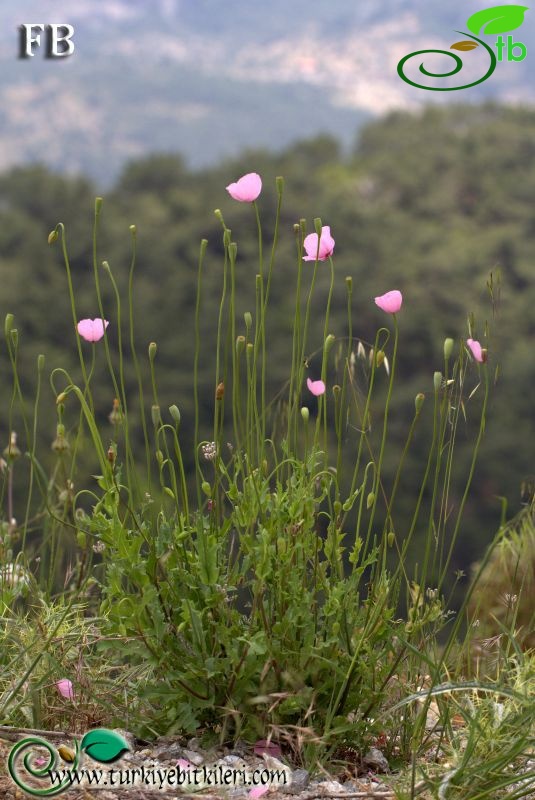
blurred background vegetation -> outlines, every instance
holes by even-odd
[[[254,216],[250,205],[232,202],[224,187],[246,172],[259,171],[265,184],[259,203],[266,241],[270,243],[276,206],[275,176],[284,175],[285,187],[280,239],[267,324],[269,344],[268,397],[275,397],[289,377],[296,263],[294,223],[306,217],[309,233],[318,215],[334,235],[336,282],[330,329],[338,338],[347,336],[345,276],[353,276],[353,337],[371,343],[384,318],[372,298],[395,287],[404,292],[397,385],[393,402],[385,475],[391,480],[412,415],[416,392],[433,393],[433,371],[441,369],[443,338],[467,339],[467,313],[476,313],[475,338],[483,339],[486,319],[492,326],[488,357],[493,378],[499,363],[498,381],[493,389],[484,444],[452,569],[466,572],[492,538],[500,521],[501,497],[507,497],[510,516],[521,507],[520,483],[535,470],[532,451],[535,439],[533,334],[535,329],[533,259],[535,244],[535,110],[487,104],[427,109],[417,114],[395,112],[363,128],[349,157],[330,136],[306,140],[276,155],[263,151],[246,151],[241,157],[201,171],[190,171],[178,154],[154,155],[130,163],[104,199],[97,261],[108,261],[121,288],[126,291],[131,255],[130,224],[136,224],[138,251],[134,294],[137,343],[148,375],[147,346],[152,341],[158,342],[157,377],[162,410],[174,402],[181,409],[183,453],[193,471],[193,335],[199,242],[208,239],[202,302],[202,349],[199,370],[203,438],[210,438],[215,383],[215,330],[222,275],[222,229],[212,210],[219,206],[238,246],[237,291],[239,310],[254,312],[254,277],[258,268]],[[81,378],[61,249],[47,245],[47,236],[59,220],[65,224],[79,318],[99,316],[93,278],[91,237],[95,191],[90,179],[60,176],[41,166],[24,166],[0,175],[0,311],[13,313],[20,338],[18,370],[29,409],[36,387],[38,353],[45,353],[47,373],[60,365]],[[433,410],[429,401],[416,436],[400,491],[411,509],[426,459]],[[55,396],[46,382],[41,395],[38,456],[46,464],[54,464]],[[458,475],[465,480],[477,426],[478,392],[467,411],[468,425],[459,431]],[[7,446],[12,379],[6,346],[0,359],[0,440]],[[113,402],[113,392],[102,353],[97,352],[97,413],[105,432]],[[321,268],[314,300],[316,347],[320,347],[329,273]],[[15,516],[23,517],[28,465],[22,459],[15,472]],[[97,467],[88,441],[75,480],[76,488],[87,484]],[[112,350],[117,342],[116,314],[110,288],[101,272]],[[126,365],[133,425],[139,409],[134,371]],[[18,410],[13,411],[12,427],[19,433],[20,450],[28,449]],[[78,409],[69,401],[64,415],[67,429],[78,424]],[[319,361],[310,358],[309,377],[319,378]],[[492,271],[495,287],[493,308],[486,285]],[[149,419],[152,398],[147,381],[145,405]],[[144,459],[142,432],[138,424],[140,461]],[[471,370],[469,390],[477,385],[477,372]],[[459,499],[453,486],[452,504]]]

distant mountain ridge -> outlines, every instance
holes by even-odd
[[[349,145],[358,127],[369,117],[397,108],[417,108],[425,102],[477,101],[490,98],[516,102],[533,102],[534,55],[521,64],[503,64],[492,79],[468,92],[437,93],[420,91],[404,84],[396,74],[396,64],[405,53],[426,47],[447,47],[470,13],[481,7],[459,1],[430,9],[425,0],[395,0],[355,3],[333,0],[328,5],[317,0],[271,0],[269,7],[246,0],[134,0],[112,0],[102,4],[81,0],[66,10],[64,2],[24,0],[15,6],[0,8],[0,167],[40,160],[59,170],[84,171],[103,184],[112,180],[126,161],[151,151],[179,151],[194,167],[211,163],[249,147],[280,148],[295,140],[326,131]],[[69,22],[75,26],[76,53],[62,64],[43,60],[39,54],[29,61],[17,60],[17,26],[24,22]],[[523,41],[533,40],[534,24],[528,13],[522,31]]]

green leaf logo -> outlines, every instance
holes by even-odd
[[[524,14],[528,7],[517,5],[500,5],[479,11],[470,16],[467,22],[468,29],[476,35],[481,33],[490,35],[499,34],[511,31],[521,26],[524,20]]]
[[[80,744],[80,749],[94,760],[103,763],[111,763],[119,759],[122,754],[130,749],[128,744],[124,738],[116,732],[105,729],[94,729],[85,734]]]

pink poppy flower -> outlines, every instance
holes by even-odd
[[[322,380],[312,381],[309,377],[307,380],[307,386],[310,392],[315,396],[319,396],[325,393],[326,389],[325,384]]]
[[[268,784],[261,784],[263,785],[258,785],[249,791],[248,796],[250,798],[252,798],[252,800],[256,800],[263,795],[268,792],[270,788]]]
[[[302,260],[309,261],[324,260],[332,255],[335,245],[335,241],[330,232],[330,226],[322,226],[321,235],[319,239],[319,251],[318,248],[318,237],[317,233],[309,234],[304,240],[304,248],[307,254]]]
[[[108,321],[97,318],[95,319],[84,319],[78,322],[77,328],[79,335],[87,341],[92,342],[98,342],[104,335],[105,329],[110,325]]]
[[[68,679],[64,678],[56,682],[56,687],[60,695],[64,698],[70,700],[74,700],[74,692],[72,682]]]
[[[241,177],[237,182],[229,184],[226,188],[232,198],[240,202],[252,202],[256,200],[261,193],[262,185],[261,177],[256,173],[249,173]]]
[[[375,302],[378,307],[387,313],[394,314],[398,312],[402,305],[402,293],[398,290],[392,290],[381,296],[375,297]]]
[[[479,341],[469,338],[467,340],[467,344],[474,358],[477,362],[482,363],[486,360],[486,351],[484,351]]]

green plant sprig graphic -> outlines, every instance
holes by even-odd
[[[50,780],[49,772],[56,769],[59,755],[55,747],[45,740],[39,737],[29,737],[21,740],[12,748],[8,760],[8,770],[13,780],[18,787],[29,794],[40,797],[57,795],[69,787],[72,783],[67,776],[63,782],[44,788],[36,788],[29,785],[22,780],[18,772],[16,762],[27,749],[32,749],[24,755],[22,762],[27,773],[34,778]],[[33,749],[36,745],[46,750],[49,756],[49,762],[42,767],[36,768],[31,762],[35,755]],[[74,740],[74,758],[71,767],[74,771],[79,766],[81,755],[79,742]]]
[[[460,31],[455,32],[467,36],[482,45],[488,52],[490,59],[490,65],[484,76],[474,82],[460,86],[440,87],[432,87],[419,84],[407,77],[404,73],[404,67],[407,61],[415,56],[430,54],[439,54],[446,55],[455,60],[455,67],[448,72],[436,73],[427,70],[422,62],[419,69],[422,74],[428,77],[444,78],[452,76],[460,72],[464,65],[462,59],[457,55],[447,50],[429,49],[416,51],[403,57],[398,64],[397,71],[400,78],[409,84],[417,88],[434,91],[456,91],[462,89],[466,89],[477,85],[483,82],[489,78],[495,70],[497,62],[496,55],[490,46],[480,39],[468,33]]]

